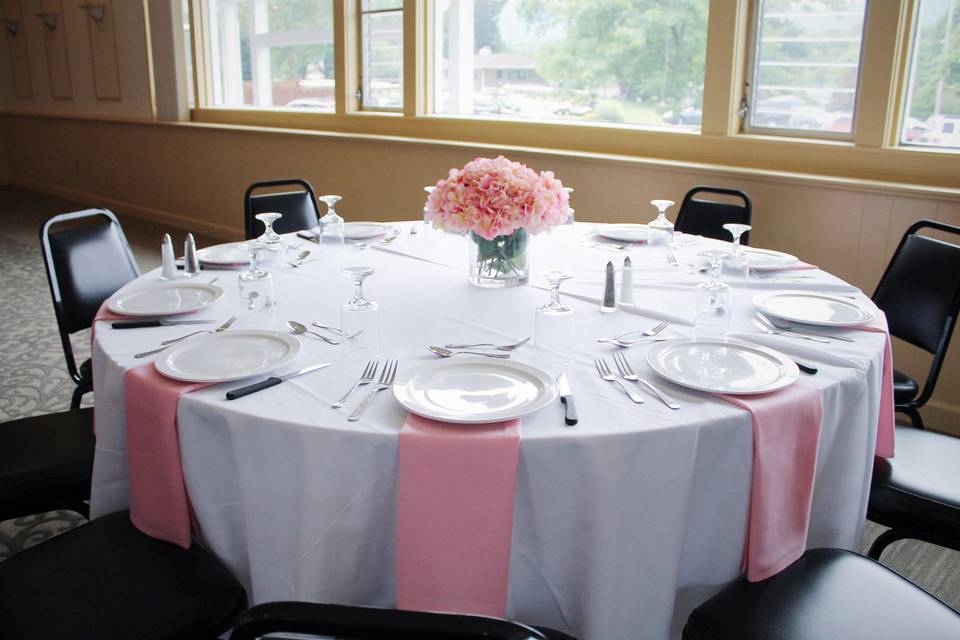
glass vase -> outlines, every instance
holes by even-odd
[[[527,283],[529,276],[529,263],[527,251],[529,236],[526,230],[520,229],[509,235],[498,236],[490,241],[472,232],[470,233],[469,276],[471,283],[480,287],[497,288],[517,286]]]

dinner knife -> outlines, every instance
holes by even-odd
[[[234,400],[270,387],[278,385],[282,382],[301,375],[330,366],[331,363],[322,363],[320,364],[312,365],[295,372],[281,376],[268,378],[259,382],[236,389],[230,391],[226,393],[226,400]]]
[[[565,424],[572,427],[578,423],[578,417],[571,389],[565,373],[562,373],[557,376],[561,401],[565,407]]]
[[[153,319],[151,320],[121,321],[111,323],[112,328],[117,329],[127,329],[166,326],[200,324],[215,322],[212,320],[161,320]]]

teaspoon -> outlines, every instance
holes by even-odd
[[[292,320],[287,322],[287,325],[291,332],[297,335],[305,333],[308,333],[320,339],[329,344],[335,345],[339,344],[339,342],[310,330],[301,323]]]

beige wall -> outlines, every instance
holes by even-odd
[[[3,115],[2,139],[6,139],[12,184],[112,208],[122,213],[171,223],[227,239],[241,237],[243,191],[253,180],[295,176],[307,178],[320,193],[335,192],[345,197],[341,209],[347,219],[401,220],[420,217],[424,196],[421,188],[477,155],[498,153],[493,149],[415,142],[362,139],[326,134],[300,134],[184,124],[130,123]],[[759,177],[631,160],[584,158],[515,150],[507,154],[538,169],[552,169],[567,184],[576,188],[574,206],[581,221],[637,221],[651,217],[648,201],[655,197],[679,200],[696,183],[738,187],[749,193],[754,205],[753,245],[789,251],[838,275],[871,293],[905,228],[921,217],[960,225],[960,201],[955,197],[910,194],[892,187],[836,186],[797,177]],[[931,423],[960,434],[960,345],[952,351],[931,407],[924,412]],[[923,378],[929,359],[905,345],[895,346],[897,366]]]

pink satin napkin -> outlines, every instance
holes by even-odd
[[[130,513],[133,524],[145,534],[189,549],[191,542],[191,520],[189,500],[183,479],[176,421],[178,402],[183,394],[209,386],[205,383],[185,383],[166,378],[158,373],[153,362],[127,370],[124,375],[128,460]]]
[[[880,403],[880,413],[878,422],[875,454],[880,457],[893,458],[895,450],[895,418],[893,384],[893,362],[891,342],[887,322],[884,314],[880,313],[870,324],[847,328],[886,334],[886,340],[883,364]]]
[[[520,420],[478,425],[450,425],[410,414],[400,432],[397,513],[397,608],[504,617],[506,611],[514,506],[519,450]]]
[[[823,408],[821,394],[818,388],[798,382],[773,393],[745,396],[719,395],[724,399],[749,411],[752,416],[754,441],[752,482],[747,540],[745,547],[744,560],[748,580],[752,582],[763,580],[779,572],[800,557],[805,552]]]

